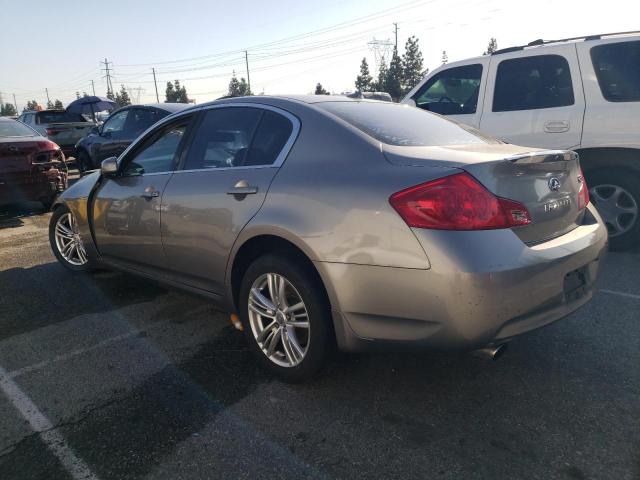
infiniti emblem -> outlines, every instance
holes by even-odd
[[[557,191],[560,187],[561,185],[560,180],[556,177],[551,177],[548,181],[548,185],[549,189],[553,191]]]

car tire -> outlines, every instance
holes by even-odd
[[[239,297],[239,314],[247,341],[261,366],[281,380],[290,383],[295,383],[310,379],[323,367],[332,348],[332,327],[329,303],[323,286],[311,268],[306,268],[303,263],[285,255],[269,254],[254,261],[247,270],[241,282]],[[276,310],[269,312],[254,291],[263,294]],[[277,291],[276,298],[281,298],[282,302],[276,303],[271,293],[270,280]],[[303,305],[287,313],[287,309],[301,304]],[[273,313],[272,317],[263,316],[259,313]],[[273,354],[269,356],[271,346]],[[303,327],[306,319],[307,327]]]
[[[83,149],[78,149],[77,155],[76,162],[77,167],[81,175],[85,172],[92,169],[91,160],[88,153]]]
[[[614,251],[623,251],[640,245],[640,175],[634,171],[608,170],[597,170],[586,175],[589,188],[590,198],[607,226],[609,234],[610,249]]]
[[[49,225],[49,239],[51,248],[57,260],[67,269],[74,272],[88,272],[94,269],[94,263],[87,255],[81,240],[77,235],[77,224],[72,212],[64,204],[55,209],[51,217]],[[72,246],[69,242],[75,243]],[[70,235],[67,230],[72,232]]]

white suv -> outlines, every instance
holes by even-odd
[[[593,202],[607,224],[612,249],[622,250],[640,243],[640,32],[599,35],[555,41],[536,41],[524,46],[498,50],[493,54],[444,65],[432,72],[401,101],[470,125],[507,142],[521,145],[555,149],[571,149],[579,153]]]

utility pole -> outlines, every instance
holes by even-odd
[[[245,49],[245,60],[246,64],[247,80],[248,87],[249,93],[251,90],[250,77],[249,70],[248,57],[248,53]]]
[[[100,63],[105,65],[104,72],[105,70],[105,75],[107,83],[107,87],[108,91],[114,92],[113,89],[109,67],[109,64],[113,62],[108,62],[107,58],[105,58],[104,62],[100,62]]]
[[[161,103],[159,101],[159,97],[157,84],[156,77],[155,68],[152,68],[153,75],[155,88],[157,103]]]
[[[48,90],[48,88],[45,88],[47,99],[47,106],[51,103],[50,100]]]
[[[393,23],[394,27],[395,39],[395,48],[397,52],[398,46],[398,23]]]
[[[13,95],[15,110],[16,108],[16,112],[18,112],[18,108],[16,100],[15,93]]]
[[[94,80],[91,80],[92,89],[94,97],[96,95],[95,91],[95,87]]]

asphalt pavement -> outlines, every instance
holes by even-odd
[[[243,478],[438,479],[640,479],[640,251],[608,255],[599,292],[590,304],[562,321],[514,340],[501,360],[492,362],[467,355],[436,353],[393,353],[337,356],[317,380],[301,385],[281,384],[258,368],[240,335],[208,300],[122,273],[106,271],[90,275],[74,275],[57,264],[48,246],[47,227],[49,214],[29,205],[0,212],[0,479],[239,479]]]

